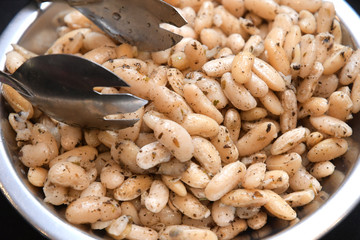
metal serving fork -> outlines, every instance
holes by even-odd
[[[168,23],[180,27],[187,23],[185,19],[181,16],[175,8],[163,1],[159,0],[64,0],[71,6],[78,10],[89,19],[115,40],[122,43],[128,43],[131,45],[137,46],[140,51],[158,51],[167,49],[173,46],[181,40],[182,36],[175,34],[164,29],[159,26],[160,23]],[[37,0],[41,2],[45,2],[50,0]]]
[[[117,129],[129,127],[136,123],[139,119],[125,119],[113,120],[105,119],[104,116],[120,113],[126,113],[135,111],[147,103],[147,101],[127,93],[115,94],[101,94],[93,90],[96,87],[100,87],[104,86],[111,87],[124,87],[128,86],[125,82],[110,71],[100,65],[80,57],[74,55],[58,54],[52,55],[44,55],[31,58],[24,63],[11,75],[5,73],[0,71],[0,82],[10,85],[35,106],[52,118],[70,125],[87,128],[110,129]]]

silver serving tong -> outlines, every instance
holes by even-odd
[[[174,7],[161,0],[64,0],[71,6],[78,10],[112,38],[119,42],[137,46],[140,51],[158,51],[167,49],[173,46],[181,40],[182,36],[176,34],[159,27],[159,23],[168,23],[180,27],[187,23],[185,20]],[[47,0],[39,0],[44,3]]]
[[[35,106],[52,118],[70,125],[87,128],[110,129],[117,129],[129,127],[136,123],[139,119],[124,119],[114,120],[106,119],[105,117],[113,114],[133,112],[145,105],[147,101],[127,93],[115,94],[101,94],[95,91],[93,87],[124,87],[128,86],[126,83],[113,73],[100,65],[80,57],[74,55],[58,54],[52,55],[44,55],[31,58],[24,63],[11,75],[5,73],[0,71],[0,82],[10,85]]]
[[[126,119],[112,120],[104,118],[113,114],[134,112],[148,102],[130,94],[123,94],[102,95],[94,91],[94,87],[124,87],[128,86],[125,82],[110,71],[97,64],[76,56],[58,54],[60,55],[47,55],[31,58],[24,63],[11,75],[0,71],[0,82],[8,84],[14,88],[35,106],[54,119],[68,124],[86,128],[111,129],[119,129],[129,127],[136,123],[139,119]],[[69,5],[77,9],[113,38],[117,41],[137,46],[139,50],[148,51],[157,51],[170,48],[183,38],[180,36],[160,28],[159,23],[169,23],[179,27],[187,23],[172,5],[159,0],[65,0]]]

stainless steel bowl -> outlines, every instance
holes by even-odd
[[[33,226],[50,239],[98,239],[106,237],[93,232],[84,226],[75,226],[67,223],[64,217],[64,208],[52,206],[43,202],[43,194],[41,190],[30,185],[27,180],[25,167],[18,161],[15,135],[7,120],[9,106],[1,96],[0,103],[0,186],[2,191],[12,204]],[[360,189],[357,185],[360,181],[359,151],[360,137],[360,126],[359,115],[355,115],[354,119],[349,123],[353,128],[352,144],[348,153],[343,157],[334,161],[337,170],[342,173],[323,182],[324,190],[330,194],[330,198],[321,205],[316,211],[309,213],[300,212],[300,216],[305,214],[299,223],[293,226],[289,227],[281,221],[273,221],[270,231],[263,230],[252,236],[263,236],[267,239],[298,239],[299,235],[303,239],[316,239],[321,237],[338,223],[356,206],[360,198]],[[56,38],[55,28],[57,23],[53,20],[56,15],[70,9],[67,5],[60,3],[47,4],[43,3],[40,8],[35,4],[26,7],[18,13],[0,37],[0,66],[4,68],[5,58],[5,53],[11,50],[10,44],[18,43],[28,49],[38,53],[44,52]],[[342,23],[345,43],[355,48],[360,47],[360,31],[355,31],[360,25],[360,18],[344,0],[331,0],[334,4],[338,16]]]

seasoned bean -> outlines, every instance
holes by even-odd
[[[224,45],[222,44],[223,40],[222,35],[219,34],[215,29],[211,28],[204,28],[200,33],[200,39],[203,44],[209,48],[207,49],[212,49]],[[225,37],[224,35],[223,37]]]
[[[314,116],[314,117],[323,115],[328,111],[329,107],[328,101],[326,98],[318,97],[311,97],[303,103],[299,105],[298,119],[303,118],[310,115],[310,116]]]
[[[286,154],[273,156],[269,156],[266,160],[266,165],[267,169],[272,170],[281,170],[286,171],[288,175],[292,175],[299,170],[299,169],[302,165],[302,160],[301,156],[297,153],[288,153]]]
[[[322,1],[320,0],[305,0],[300,2],[295,0],[280,0],[280,4],[288,6],[299,12],[302,10],[307,10],[313,13],[314,13],[317,11],[318,11],[322,4]]]
[[[57,39],[49,49],[47,50],[46,54],[73,54],[79,52],[79,51],[83,44],[83,39],[85,34],[89,33],[91,30],[88,28],[79,28],[81,29],[76,29],[69,32]]]
[[[262,207],[237,207],[236,210],[236,215],[241,219],[249,219],[253,217],[259,213],[261,208]]]
[[[56,206],[64,204],[68,204],[69,196],[69,189],[66,187],[61,186],[53,184],[48,180],[46,180],[46,182],[44,184],[43,191],[45,196],[44,201],[44,202],[49,203]]]
[[[265,96],[259,98],[260,101],[269,112],[275,115],[280,115],[282,114],[284,110],[281,103],[279,99],[273,91],[269,90]]]
[[[196,198],[191,194],[189,193],[185,196],[181,196],[174,194],[176,193],[171,193],[170,195],[170,199],[172,203],[177,209],[185,215],[193,219],[202,219],[208,217],[210,214],[210,210],[205,206]]]
[[[209,1],[205,1],[201,6],[194,21],[194,28],[195,32],[199,34],[200,33],[202,29],[211,27],[214,13],[214,5],[213,3]]]
[[[167,226],[160,236],[160,240],[167,240],[186,239],[201,240],[203,239],[214,240],[218,239],[214,232],[211,231],[207,229],[203,229],[184,225],[173,225],[171,226]]]
[[[253,54],[253,55],[257,57],[261,55],[262,54],[264,50],[264,46],[262,37],[259,35],[253,35],[247,40],[243,49],[244,52],[249,52]]]
[[[203,114],[214,119],[219,124],[223,121],[223,117],[216,107],[214,105],[206,96],[200,89],[197,85],[188,83],[184,85],[184,97],[187,103],[191,106],[194,111],[198,113]]]
[[[221,202],[227,205],[233,206],[236,207],[257,207],[264,206],[269,201],[269,197],[267,193],[266,192],[262,190],[242,189],[238,189],[230,192],[221,198]]]
[[[211,208],[212,213],[211,215],[215,223],[219,226],[224,227],[224,226],[228,226],[234,221],[235,217],[235,212],[236,208],[234,207],[222,204],[220,201],[215,201],[212,206],[212,210]]]
[[[158,180],[154,180],[151,185],[149,192],[145,199],[145,205],[148,210],[154,213],[159,213],[166,205],[169,199],[169,191],[165,184],[162,181]]]
[[[250,92],[252,96],[257,97],[263,97],[267,94],[269,89],[266,83],[255,74],[253,72],[252,75],[249,81],[244,84],[245,88]]]
[[[249,0],[245,0],[244,2],[245,4],[245,8],[250,11],[253,11],[254,13],[267,20],[273,20],[275,17],[278,11],[279,6],[275,1],[271,0],[252,0],[254,1]]]
[[[165,119],[158,119],[157,124],[149,123],[152,122],[150,112],[144,114],[144,120],[147,125],[154,130],[154,134],[158,141],[162,144],[179,160],[184,162],[188,160],[192,157],[194,151],[194,147],[191,143],[191,138],[189,134],[185,129],[175,122]]]
[[[242,17],[245,12],[245,7],[244,0],[223,0],[222,3],[225,8],[233,15],[236,17]]]
[[[247,223],[250,228],[254,230],[257,230],[263,227],[267,222],[267,214],[264,212],[259,212],[254,216],[248,219],[247,218]]]
[[[360,71],[360,50],[358,49],[359,50],[354,51],[352,55],[349,58],[345,65],[342,69],[340,73],[340,83],[344,85],[347,85],[351,83],[355,80],[357,76]]]
[[[270,213],[279,218],[285,220],[291,220],[295,219],[297,215],[296,213],[286,201],[277,194],[274,192],[270,190],[264,190],[264,194],[266,194],[268,199],[268,202],[264,205],[265,209],[269,211]]]
[[[31,103],[18,93],[15,89],[10,86],[6,84],[2,84],[2,93],[7,102],[8,102],[15,112],[20,112],[22,111],[28,113],[27,119],[31,119],[34,113],[33,105],[32,107]]]
[[[95,167],[95,165],[94,161],[98,154],[98,150],[94,148],[89,146],[82,146],[73,149],[62,154],[54,158],[50,161],[49,166],[50,168],[54,165],[59,162],[63,162],[70,161],[78,164],[86,170],[90,170],[91,168]]]
[[[227,110],[227,111],[224,118],[224,125],[228,130],[231,138],[233,142],[236,142],[239,138],[239,136],[241,128],[241,120],[240,115],[236,109],[232,108],[231,108]]]
[[[124,182],[124,178],[123,171],[119,165],[117,163],[108,161],[110,162],[105,164],[105,166],[101,169],[100,178],[102,184],[108,189],[114,189],[118,187]]]
[[[335,14],[334,4],[333,3],[324,1],[321,6],[318,12],[316,20],[317,26],[317,33],[326,32],[330,32]]]
[[[286,191],[289,186],[289,176],[286,171],[280,170],[272,170],[266,172],[264,177],[263,184],[264,189],[270,189],[279,194],[278,189],[280,189],[283,191],[281,193],[285,191]]]
[[[248,167],[244,176],[242,179],[241,185],[246,189],[255,189],[259,188],[263,181],[264,181],[266,169],[266,164],[264,163],[258,162],[260,163],[254,163]]]
[[[80,198],[90,196],[95,196],[102,197],[106,195],[106,189],[102,183],[100,182],[95,182],[97,181],[93,182],[85,189],[81,192]]]
[[[29,170],[27,174],[27,178],[31,184],[37,187],[43,187],[46,181],[48,174],[48,170],[44,168],[40,167],[36,167],[34,168],[29,168]]]
[[[290,177],[289,181],[290,185],[290,188],[294,191],[298,191],[310,189],[314,190],[315,193],[320,192],[320,191],[322,187],[318,180],[309,173],[305,168],[301,166],[297,172],[291,176]]]
[[[245,87],[241,84],[237,84],[234,80],[231,74],[232,73],[226,73],[222,76],[221,81],[221,86],[225,94],[231,103],[237,108],[241,110],[249,110],[255,107],[256,107],[257,103],[256,100]]]
[[[235,33],[228,36],[228,38],[226,40],[225,46],[229,47],[231,49],[232,53],[236,54],[240,53],[243,48],[244,48],[245,42],[245,41],[241,35],[242,34]]]
[[[113,199],[108,197],[103,197],[90,196],[86,197],[80,198],[71,203],[67,208],[65,214],[66,219],[71,223],[76,224],[90,223],[94,223],[97,221],[106,221],[115,219],[121,215],[121,210],[120,206],[117,201]]]
[[[196,73],[195,75],[194,73],[192,78],[196,78],[196,82],[195,83],[206,95],[206,96],[213,104],[217,109],[222,109],[228,104],[228,100],[225,95],[221,89],[221,85],[220,84],[216,79],[205,76],[207,75]]]
[[[114,197],[116,200],[123,201],[133,200],[134,199],[141,195],[142,193],[150,188],[152,183],[152,179],[150,176],[144,175],[133,175],[125,180],[119,187],[114,190]]]
[[[221,169],[219,173],[216,174],[206,186],[205,190],[205,194],[208,200],[215,201],[223,197],[223,196],[234,188],[240,183],[246,172],[246,168],[244,164],[239,161],[236,161],[225,166]]]
[[[73,149],[79,144],[82,139],[82,132],[80,128],[67,125],[66,124],[60,123],[59,125],[60,129],[61,141],[61,145],[65,150],[69,150]]]
[[[202,47],[201,43],[196,40],[190,40],[186,45],[184,51],[186,55],[187,59],[189,59],[189,65],[191,69],[195,70],[199,70],[205,63],[207,61],[205,53],[205,49]],[[209,3],[207,0],[205,3]],[[195,23],[196,25],[196,20]]]
[[[298,128],[293,129],[283,134],[275,140],[271,147],[271,154],[276,155],[284,153],[301,142],[304,142],[306,139],[308,129],[302,127],[298,127]]]
[[[140,149],[133,141],[127,140],[118,140],[112,145],[110,150],[111,156],[115,161],[119,162],[134,173],[139,174],[144,173],[144,170],[137,165],[136,162],[136,157],[140,150]]]
[[[311,71],[306,77],[300,84],[297,90],[297,100],[301,103],[303,103],[309,99],[313,94],[318,84],[320,76],[323,74],[324,68],[321,63],[317,62],[315,62],[313,67]]]
[[[227,35],[229,35],[235,33],[241,34],[243,38],[246,38],[247,36],[246,32],[243,30],[239,22],[239,20],[222,6],[221,5],[216,7],[215,6],[214,13],[213,24],[218,27]]]
[[[177,122],[182,122],[187,113],[191,113],[193,112],[190,107],[180,95],[173,91],[172,91],[164,86],[158,86],[160,87],[155,87],[150,93],[150,97],[153,101],[154,105],[154,107],[160,112],[168,115],[170,119],[172,119]]]
[[[181,162],[175,158],[172,158],[169,162],[161,163],[158,168],[157,173],[167,175],[167,176],[180,177],[183,172],[188,168],[189,164],[189,162]]]
[[[336,91],[337,87],[338,89],[339,80],[335,74],[331,74],[333,75],[323,75],[319,78],[317,86],[314,93],[314,96],[318,97],[322,97],[326,98],[330,96],[332,92]]]
[[[344,46],[335,52],[330,56],[327,58],[323,64],[324,68],[324,74],[327,75],[333,74],[343,67],[346,63],[348,59],[351,55],[353,50],[349,47]]]
[[[90,182],[88,177],[86,174],[85,170],[81,167],[73,163],[69,162],[59,162],[55,164],[49,169],[48,177],[49,181],[57,185],[59,185],[65,187],[71,187],[76,190],[83,190],[87,188],[89,186]]]
[[[273,139],[277,137],[277,133],[276,128],[274,124],[270,122],[266,122],[259,124],[256,128],[252,129],[241,138],[239,140],[236,145],[238,149],[239,153],[239,156],[244,156],[249,155],[263,149],[265,147],[270,144],[270,143]]]
[[[249,52],[239,52],[235,57],[232,63],[231,72],[232,75],[235,82],[239,84],[243,84],[247,82],[251,79],[252,75],[251,69],[254,62],[254,58],[256,58]]]
[[[310,34],[306,34],[301,37],[300,44],[301,58],[300,62],[301,66],[300,69],[299,76],[303,78],[307,77],[310,73],[312,69],[316,59],[316,45],[314,36]]]
[[[232,55],[222,58],[220,58],[209,61],[203,65],[202,69],[206,74],[207,75],[211,77],[220,77],[225,73],[230,71],[234,57],[234,55]]]
[[[178,195],[181,196],[186,196],[187,192],[187,191],[183,183],[177,178],[169,177],[171,176],[162,175],[162,180],[167,187]]]
[[[314,162],[318,162],[331,160],[336,158],[342,155],[346,152],[348,148],[348,144],[346,140],[345,139],[337,138],[329,138],[320,142],[310,149],[307,155],[309,161]]]
[[[253,70],[255,74],[261,78],[268,86],[271,90],[276,91],[284,91],[285,89],[285,83],[283,79],[279,73],[269,64],[262,60],[258,58],[255,58],[252,70]]]
[[[231,138],[231,135],[228,129],[224,126],[219,126],[219,131],[217,135],[211,138],[211,142],[217,150],[221,158],[221,161],[225,163],[230,163],[236,161],[238,158],[238,151],[235,145],[235,144]]]
[[[310,117],[310,123],[318,130],[325,133],[335,137],[348,137],[352,135],[352,130],[350,126],[343,121],[332,117],[330,116],[322,115],[324,116],[314,117]]]
[[[287,57],[285,49],[273,39],[267,37],[264,43],[265,49],[267,52],[267,59],[271,66],[275,68],[278,72],[280,72],[285,75],[289,75],[290,73],[290,62]]]
[[[293,192],[289,194],[284,195],[283,198],[291,207],[297,207],[305,205],[309,203],[315,198],[315,194],[313,190],[312,189],[308,189],[306,190]]]
[[[209,177],[201,167],[195,163],[191,161],[189,166],[186,170],[181,176],[181,180],[188,185],[195,188],[205,188],[209,182],[210,180],[210,178]]]
[[[111,59],[103,63],[102,66],[103,66],[111,71],[114,71],[116,68],[121,67],[131,68],[136,70],[143,74],[147,74],[148,72],[148,68],[147,63],[139,59],[133,58],[119,58],[117,59]]]
[[[235,220],[231,225],[223,227],[216,227],[213,231],[215,232],[219,239],[226,240],[234,239],[236,236],[247,229],[247,224],[245,220],[241,219],[235,219]]]
[[[296,128],[297,124],[298,113],[297,112],[297,102],[296,95],[293,90],[288,89],[290,90],[286,90],[282,93],[280,98],[282,107],[283,107],[283,111],[280,115],[280,127],[282,132],[284,133],[292,129]]]
[[[353,105],[352,101],[349,95],[340,91],[335,91],[330,95],[329,100],[329,107],[327,113],[327,115],[331,116],[344,121],[348,119],[352,109]]]
[[[153,167],[161,163],[169,161],[171,157],[171,153],[160,143],[156,141],[157,142],[150,143],[142,147],[136,157],[136,164],[143,169],[148,169]]]
[[[200,137],[192,137],[192,143],[194,147],[194,151],[193,155],[194,157],[208,173],[214,175],[220,170],[221,166],[221,158],[219,153],[215,147],[211,142],[204,138]]]
[[[188,131],[190,135],[198,135],[204,137],[213,137],[217,135],[219,131],[219,124],[213,119],[205,115],[201,114],[192,113],[187,115],[181,125],[183,127]]]
[[[315,33],[317,25],[317,22],[315,16],[310,12],[306,10],[301,10],[299,13],[299,26],[302,32],[306,34],[311,34]]]
[[[317,61],[323,64],[325,61],[329,56],[329,48],[330,50],[334,43],[334,36],[327,32],[324,33],[320,33],[315,36],[316,52],[316,61]]]
[[[327,177],[333,174],[335,169],[335,165],[330,161],[324,161],[316,163],[315,163],[310,170],[310,172],[315,178],[320,179],[326,177]]]

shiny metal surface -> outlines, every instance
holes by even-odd
[[[0,166],[0,186],[3,192],[22,215],[41,232],[51,239],[99,239],[104,237],[99,235],[84,227],[73,226],[65,222],[63,215],[63,209],[51,206],[42,202],[43,196],[42,192],[28,184],[23,166],[18,161],[16,155],[17,148],[14,139],[14,134],[6,120],[8,107],[2,98],[0,115],[1,123]],[[268,239],[310,239],[318,239],[343,219],[359,201],[360,195],[360,189],[357,185],[360,181],[359,150],[360,136],[360,126],[359,115],[355,115],[350,124],[353,128],[353,133],[350,150],[344,157],[335,161],[336,169],[343,173],[345,178],[330,178],[324,182],[324,189],[330,193],[330,197],[318,210],[303,217],[300,223],[282,230],[285,226],[282,221],[274,222],[272,232],[259,232],[257,236],[263,236]],[[4,66],[5,52],[10,50],[9,44],[19,41],[21,45],[30,49],[37,48],[36,41],[32,40],[42,32],[42,26],[46,29],[52,24],[50,20],[57,12],[68,9],[66,5],[56,3],[47,8],[42,16],[38,16],[34,6],[30,6],[22,11],[13,21],[0,39],[0,66]],[[346,42],[356,47],[360,46],[360,33],[357,29],[360,25],[360,19],[345,1],[333,0],[338,16],[346,27],[350,37],[345,38]],[[29,22],[35,19],[39,17],[37,23],[29,27]],[[50,30],[49,37],[52,34]],[[21,37],[25,30],[25,34]]]
[[[180,27],[186,24],[185,20],[177,11],[174,7],[160,0],[105,0],[67,0],[68,3],[86,16],[111,37],[119,42],[126,43],[136,46],[142,51],[158,51],[167,49],[173,46],[181,40],[182,36],[173,33],[159,27],[159,23],[169,23],[174,25]]]
[[[94,87],[127,87],[129,85],[112,72],[102,66],[78,56],[66,54],[55,54],[53,55],[42,55],[31,58],[24,63],[11,75],[0,71],[0,82],[8,84],[15,88],[15,89],[35,106],[52,118],[70,125],[87,128],[94,128],[106,130],[127,128],[134,125],[139,119],[116,119],[112,120],[104,118],[106,116],[121,113],[129,113],[134,112],[146,104],[148,102],[129,93],[109,94],[101,94],[93,90]]]

